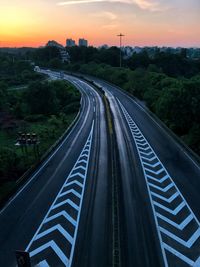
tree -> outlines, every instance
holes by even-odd
[[[6,176],[10,177],[11,176],[15,178],[16,174],[17,165],[19,164],[19,159],[15,151],[12,149],[5,147],[1,147],[0,150],[0,177],[8,178],[4,176]]]
[[[31,83],[27,90],[26,94],[26,98],[27,104],[31,114],[43,114],[47,115],[52,114],[56,114],[58,111],[59,106],[58,105],[58,100],[56,96],[56,92],[53,89],[48,82],[34,82],[32,83]]]
[[[8,86],[4,82],[0,82],[0,110],[4,110],[7,105],[8,105],[7,100],[7,95],[8,97],[7,92]]]

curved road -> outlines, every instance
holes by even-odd
[[[74,84],[82,92],[82,102],[80,116],[74,127],[64,140],[37,170],[30,179],[8,203],[0,213],[0,266],[16,266],[14,253],[16,249],[29,251],[33,266],[55,266],[92,267],[123,266],[168,267],[200,266],[200,210],[199,199],[200,177],[200,167],[191,156],[151,115],[140,103],[130,97],[117,87],[95,78],[87,77],[94,85],[79,78],[64,74],[63,78]],[[56,72],[43,70],[47,74],[53,79],[59,78],[60,74]],[[113,258],[114,253],[120,254],[120,261],[114,265]],[[119,233],[119,240],[115,244],[113,236]],[[110,106],[107,105],[101,91],[103,91]],[[113,181],[113,166],[117,167],[115,173]],[[114,212],[117,203],[118,212]],[[117,220],[119,228],[115,229]],[[114,141],[111,142],[111,134]],[[112,149],[113,143],[116,148]]]
[[[103,81],[93,78],[92,81],[102,88],[106,93],[113,111],[118,139],[119,149],[123,149],[127,156],[121,156],[121,165],[124,169],[124,177],[121,177],[124,192],[125,222],[127,246],[127,264],[124,266],[160,266],[160,265],[173,267],[178,266],[200,266],[200,207],[199,203],[200,173],[200,166],[184,148],[162,127],[140,103],[130,97],[117,87]],[[144,258],[146,258],[146,262],[144,265]],[[157,262],[154,261],[156,256]],[[138,235],[137,239],[134,238]]]
[[[0,266],[16,266],[15,254],[15,250],[25,250],[30,253],[33,266],[71,266],[76,254],[75,247],[76,242],[81,248],[83,243],[82,241],[88,238],[86,235],[89,228],[95,232],[100,223],[101,228],[95,238],[99,242],[103,242],[104,251],[99,256],[99,262],[102,266],[106,266],[107,244],[106,236],[108,236],[105,222],[107,221],[107,151],[104,109],[101,98],[91,87],[75,78],[70,80],[82,92],[81,110],[79,118],[75,125],[63,141],[35,172],[29,180],[7,204],[0,212]],[[88,220],[93,220],[94,213],[99,224],[88,225]],[[79,225],[83,226],[84,231],[80,230],[77,236]],[[56,73],[48,73],[55,78]],[[97,205],[97,209],[93,212],[95,205]]]

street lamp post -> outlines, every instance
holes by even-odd
[[[118,35],[117,36],[119,37],[120,41],[120,69],[122,66],[122,53],[121,49],[122,45],[122,37],[126,36],[121,33]]]

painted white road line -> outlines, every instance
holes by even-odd
[[[144,107],[131,97],[125,93],[120,89],[116,87],[113,89],[117,90],[116,89],[122,94],[130,100],[131,100],[131,102],[137,105],[139,109],[143,111],[151,120],[151,121],[157,125],[162,132],[170,138],[175,145],[179,147],[179,148],[187,157],[195,166],[199,171],[200,169],[200,167],[188,153],[179,143],[175,142],[173,137],[168,133],[166,133],[166,130],[152,117]],[[113,86],[109,84],[104,81],[103,82],[108,85],[112,87]]]
[[[77,125],[79,122],[80,121],[76,119],[79,117],[80,113],[80,110],[79,112],[74,120],[75,122],[76,120],[75,126],[74,124],[73,128],[60,144],[55,150],[42,164],[36,172],[34,172],[30,179],[25,183],[25,184],[7,203],[0,211],[0,214],[2,214],[13,201],[25,190],[28,186],[37,176],[49,162],[56,154],[67,140],[68,140],[73,132],[73,130]],[[85,118],[84,117],[84,121],[77,134],[75,139],[74,139],[73,143],[76,141],[81,132],[88,117],[88,116],[90,109],[90,100],[89,103]],[[84,107],[85,106],[85,102],[83,102],[83,98],[81,98],[81,102],[84,103]],[[82,92],[83,89],[79,86],[77,87],[79,87],[81,92]],[[89,100],[89,98],[87,95],[87,99]],[[49,73],[48,74],[49,76]],[[83,109],[84,111],[84,108]]]
[[[193,265],[198,263],[199,255],[197,259],[196,251],[198,251],[200,242],[200,224],[198,220],[183,196],[174,182],[166,169],[159,159],[151,146],[143,135],[138,127],[119,100],[117,100],[123,112],[133,137],[142,167],[152,208],[163,257],[164,263],[166,267],[170,264],[166,255],[166,250],[169,251],[181,260],[187,263],[191,263]],[[182,232],[180,236],[173,230],[168,227],[173,226]],[[186,248],[176,247],[175,243],[172,243],[172,239]],[[176,221],[180,221],[180,211],[183,217],[185,213],[185,217],[179,225]],[[164,236],[168,236],[167,243],[163,241]],[[190,255],[194,250],[194,255],[189,257],[186,254]],[[187,238],[186,242],[181,236],[185,236]],[[179,197],[181,201],[175,201]],[[174,219],[167,216],[172,215]],[[168,224],[163,225],[163,221]],[[140,145],[143,143],[145,147]],[[153,198],[157,198],[156,202]],[[191,250],[189,252],[185,249]],[[173,264],[169,266],[174,266]],[[191,222],[192,226],[190,227]]]
[[[49,222],[61,216],[63,216],[66,220],[70,221],[71,224],[76,227],[77,223],[76,220],[74,220],[66,211],[62,211],[57,213],[56,214],[51,216],[47,218],[44,222],[45,223]]]
[[[179,194],[180,193],[176,192],[171,196],[168,198],[158,194],[154,192],[151,192],[151,195],[156,197],[168,203],[170,203],[176,199],[179,195]]]
[[[45,249],[50,248],[54,251],[62,262],[63,262],[64,266],[68,267],[69,261],[68,259],[63,252],[56,243],[52,240],[47,243],[30,252],[30,257],[36,256],[35,255],[40,253],[45,250]]]
[[[153,201],[154,205],[160,208],[161,209],[162,209],[169,213],[173,215],[177,215],[185,206],[185,204],[186,203],[182,202],[176,207],[177,208],[171,209],[155,201]]]
[[[191,248],[192,246],[200,236],[200,228],[198,228],[190,238],[186,241],[180,238],[176,235],[174,234],[162,227],[160,227],[160,231],[162,232],[169,237],[173,239],[182,245],[188,248]]]
[[[164,243],[164,248],[168,251],[175,255],[181,259],[187,264],[190,266],[194,267],[194,261],[187,257],[186,256],[175,249]]]
[[[31,257],[33,257],[37,262],[46,261],[48,264],[48,260],[43,252],[47,249],[52,249],[56,253],[58,257],[61,261],[66,267],[70,267],[73,259],[73,255],[75,246],[81,211],[84,194],[87,175],[91,150],[93,136],[94,126],[94,121],[93,121],[90,133],[83,149],[75,164],[51,206],[44,219],[40,225],[34,236],[30,242],[26,250],[30,252]],[[70,255],[66,255],[67,251],[63,251],[63,250],[56,242],[56,238],[58,238],[59,234],[61,235],[71,244]],[[74,229],[73,234],[72,234],[66,229],[62,225],[63,221],[61,220],[62,218],[66,219],[66,223],[73,225]],[[77,213],[76,218],[72,218],[71,214],[68,213],[66,205],[70,205],[74,211],[75,209]],[[80,168],[78,167],[80,164],[80,160],[82,163],[87,165],[82,169],[83,173],[79,172]],[[77,197],[80,200],[78,205],[73,200],[73,196]],[[73,186],[77,186],[77,184],[80,189],[79,193]],[[81,176],[82,182],[75,180]],[[55,240],[52,240],[52,234],[55,236]],[[82,157],[85,158],[83,163]],[[57,213],[54,212],[58,209]],[[50,224],[48,229],[48,223]],[[48,238],[51,238],[49,242]],[[68,210],[71,212],[73,210]],[[31,249],[33,245],[33,250]]]
[[[157,217],[171,225],[176,228],[180,230],[182,230],[193,220],[193,216],[191,214],[186,217],[182,222],[178,224],[179,223],[176,223],[165,216],[164,216],[157,212],[157,214],[156,212]]]

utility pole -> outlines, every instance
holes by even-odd
[[[119,37],[120,41],[120,69],[122,66],[122,53],[121,49],[122,45],[122,37],[126,36],[121,33],[118,35],[117,36]]]

